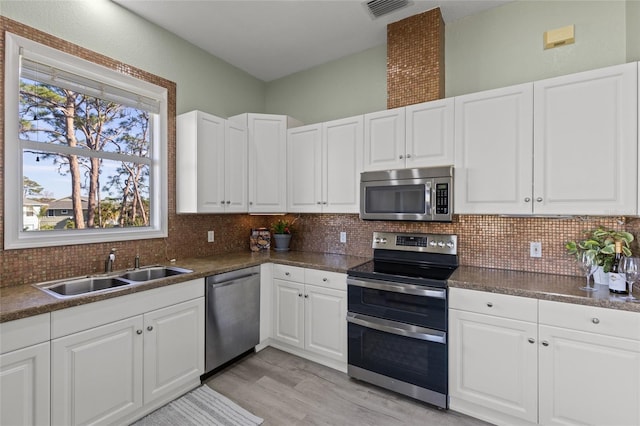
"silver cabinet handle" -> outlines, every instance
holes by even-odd
[[[529,197],[527,197],[523,200],[528,203],[529,202],[531,201],[531,198]]]
[[[153,330],[153,326],[148,326],[147,329],[148,331],[152,331]]]
[[[600,322],[601,321],[597,318],[593,318],[592,321],[593,324],[599,324]]]
[[[323,282],[327,282],[328,280],[326,277],[322,279]]]
[[[411,154],[407,154],[406,157],[407,159],[411,158]]]
[[[317,201],[317,205],[321,205],[323,203],[321,201]]]
[[[491,308],[492,306],[493,308],[493,304],[492,302],[488,302],[486,303],[487,307]]]
[[[289,276],[291,274],[289,272],[285,272],[285,276]]]
[[[543,200],[543,198],[541,197],[539,197],[537,198],[536,199],[537,202],[542,202]]]
[[[302,297],[302,293],[300,293],[299,292],[298,297]]]
[[[532,344],[536,343],[535,342],[535,339],[531,338],[528,338],[528,342]]]
[[[222,200],[221,199],[220,204],[225,204],[225,202],[226,201]]]
[[[404,157],[405,156],[401,155],[400,154],[399,159],[403,159]]]
[[[327,205],[328,203],[329,202],[325,201],[321,203],[324,205]]]
[[[305,293],[304,298],[308,298],[309,296],[310,295],[306,294]]]
[[[253,202],[251,201],[250,200],[249,205],[253,205]]]
[[[140,335],[141,333],[142,335],[143,331],[139,329],[137,331],[136,329],[136,334]]]
[[[550,346],[549,345],[549,342],[547,341],[542,341],[542,345],[546,347]]]
[[[230,204],[230,200],[228,200],[227,199],[226,204]]]

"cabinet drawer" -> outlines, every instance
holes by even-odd
[[[454,288],[449,288],[449,307],[455,309],[513,319],[532,322],[537,322],[538,316],[538,301],[534,299],[487,292]]]
[[[346,274],[314,269],[305,269],[305,283],[344,291],[347,291],[346,278]]]
[[[304,268],[298,267],[279,264],[274,264],[273,271],[273,278],[303,283],[305,278],[305,272]]]
[[[540,301],[539,308],[539,322],[546,325],[565,328],[618,337],[632,339],[640,341],[640,313],[631,312],[597,307],[549,301]]]
[[[0,353],[5,353],[50,340],[50,314],[47,313],[11,321],[0,323]]]

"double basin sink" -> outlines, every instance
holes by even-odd
[[[124,272],[118,275],[98,276],[93,276],[48,282],[38,284],[34,284],[35,287],[57,298],[67,298],[98,293],[99,292],[105,292],[145,282],[193,272],[192,270],[171,266],[151,266]]]

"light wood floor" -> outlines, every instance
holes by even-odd
[[[379,426],[419,425],[424,426],[480,426],[486,423],[458,413],[442,410],[368,384],[351,379],[345,374],[273,348],[267,348],[258,353],[250,355],[206,380],[207,385],[256,415],[265,419],[263,426],[302,425],[356,425]]]

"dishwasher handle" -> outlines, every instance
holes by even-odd
[[[246,268],[232,271],[207,277],[206,280],[207,285],[214,284],[227,284],[233,281],[250,277],[260,274],[260,266],[255,266],[257,267]]]
[[[249,274],[251,275],[246,275],[239,277],[236,279],[229,280],[216,283],[212,281],[208,282],[207,283],[207,287],[211,289],[215,289],[231,285],[241,281],[244,281],[249,278],[259,275],[260,274]]]

